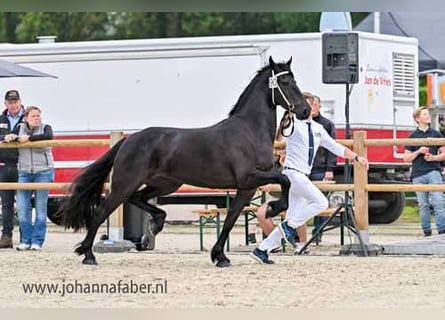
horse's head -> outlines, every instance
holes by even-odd
[[[280,105],[287,110],[295,114],[298,119],[307,119],[311,112],[311,108],[298,87],[290,67],[292,59],[285,63],[275,63],[271,57],[269,57],[269,61],[272,74],[269,79],[269,87],[272,91],[272,101],[274,105]]]

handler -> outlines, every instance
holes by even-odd
[[[283,173],[289,177],[291,184],[289,195],[289,207],[284,221],[276,227],[249,255],[258,262],[268,264],[273,264],[268,255],[273,249],[279,247],[282,238],[291,246],[296,247],[296,228],[306,223],[306,221],[313,217],[328,207],[328,201],[324,194],[310,181],[308,177],[311,171],[315,154],[321,145],[336,155],[345,158],[353,160],[361,165],[368,167],[368,162],[366,158],[359,156],[348,148],[343,146],[335,141],[320,124],[312,120],[311,116],[306,120],[294,119],[294,129],[287,138],[286,149],[286,156]]]

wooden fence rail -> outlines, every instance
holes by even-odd
[[[359,230],[362,234],[364,239],[369,239],[368,232],[369,227],[368,222],[368,192],[402,192],[425,191],[438,191],[445,192],[445,185],[386,184],[368,184],[368,177],[366,168],[360,165],[354,165],[354,184],[329,184],[319,183],[318,186],[322,191],[354,191],[354,197],[355,213]],[[337,141],[345,146],[352,147],[359,155],[367,157],[367,147],[371,146],[420,145],[426,146],[437,145],[445,145],[445,138],[411,139],[367,139],[366,131],[355,131],[353,140],[339,139]],[[58,140],[31,142],[21,144],[17,143],[0,143],[0,148],[43,147],[85,147],[106,146],[110,146],[110,139],[83,139],[79,140]],[[54,190],[64,190],[68,188],[71,183],[0,183],[0,190],[16,189],[37,190],[45,189]],[[179,190],[185,192],[198,192],[202,190],[208,191],[208,188],[201,188],[187,185],[183,185]],[[275,146],[279,148],[285,148],[285,142],[276,142]],[[217,192],[226,192],[231,190],[223,189],[211,190]],[[105,184],[105,189],[109,189],[109,184]],[[278,185],[272,189],[279,191]]]
[[[400,192],[431,191],[436,191],[445,192],[445,184],[415,185],[417,184],[367,184],[365,187],[365,191],[370,192]],[[71,183],[0,183],[0,190],[66,190],[70,187]],[[338,184],[318,183],[317,187],[322,191],[330,192],[335,191],[354,191],[354,184]],[[186,185],[184,185],[178,189],[178,192],[208,192],[210,189]],[[234,191],[234,189],[211,189],[215,193],[222,193]],[[272,185],[271,190],[278,192],[282,190],[279,185]],[[108,183],[104,185],[104,190],[109,190],[109,185]]]
[[[407,138],[403,139],[364,139],[362,143],[366,146],[390,146],[395,145],[412,146],[416,146],[420,145],[424,146],[439,145],[445,145],[445,138],[428,138],[424,139],[420,138]]]
[[[69,140],[50,140],[38,141],[22,143],[13,142],[9,143],[0,143],[0,148],[23,148],[28,147],[26,148],[33,147],[87,147],[106,146],[110,146],[110,139],[87,139]]]

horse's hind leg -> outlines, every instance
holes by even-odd
[[[179,188],[181,185],[174,182],[169,181],[161,188],[158,184],[156,187],[148,186],[143,189],[136,192],[128,199],[128,202],[136,206],[152,216],[152,221],[148,227],[148,231],[146,235],[149,243],[147,247],[150,249],[154,249],[155,237],[163,228],[165,222],[166,216],[166,212],[154,205],[148,202],[151,199],[155,197],[168,194],[173,192]]]
[[[137,250],[155,250],[156,236],[163,228],[167,213],[165,211],[159,208],[154,205],[147,203],[140,203],[136,204],[134,201],[129,201],[133,204],[137,206],[144,211],[141,215],[146,215],[150,218],[147,219],[143,219],[143,233],[140,239],[140,248]]]
[[[212,247],[211,256],[212,262],[216,263],[217,267],[230,267],[230,260],[225,256],[224,251],[224,246],[227,240],[227,238],[235,223],[238,218],[240,213],[244,207],[250,203],[250,201],[256,190],[257,189],[251,189],[247,190],[238,190],[236,195],[233,201],[224,223],[222,231],[213,248]]]
[[[166,212],[156,206],[145,201],[137,200],[133,200],[131,197],[128,201],[132,204],[136,206],[152,216],[153,222],[153,224],[152,231],[155,235],[161,231],[162,231],[165,222],[166,216]]]
[[[125,199],[124,193],[112,191],[109,195],[104,201],[96,210],[94,218],[92,220],[87,232],[87,234],[83,241],[76,247],[75,252],[80,255],[84,254],[85,256],[82,262],[84,264],[93,265],[97,264],[95,257],[92,250],[93,243],[99,227],[106,219]]]

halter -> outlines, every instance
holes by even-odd
[[[275,90],[273,89],[278,89],[279,92],[286,103],[289,111],[293,111],[294,107],[294,105],[289,102],[284,93],[280,87],[278,83],[278,77],[290,73],[289,71],[283,71],[275,75],[274,70],[272,70],[272,75],[269,79],[269,87],[272,91],[272,101],[275,106],[275,101],[274,94]]]

